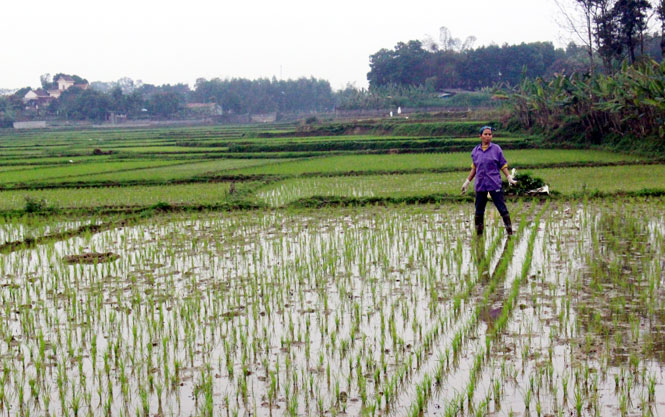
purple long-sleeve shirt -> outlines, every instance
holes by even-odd
[[[508,164],[499,145],[490,142],[488,149],[483,150],[481,144],[474,148],[471,154],[473,162],[473,166],[476,168],[475,187],[476,192],[501,190],[502,184],[500,170]]]

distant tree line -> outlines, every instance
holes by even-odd
[[[60,119],[104,121],[112,113],[124,115],[131,119],[144,118],[170,118],[187,117],[186,103],[216,103],[223,113],[245,114],[250,113],[331,111],[335,104],[335,96],[328,81],[311,78],[302,78],[295,80],[257,79],[198,79],[193,90],[184,84],[154,86],[124,78],[115,83],[93,82],[90,88],[84,89],[74,86],[62,92],[58,98],[50,99],[36,106],[22,99],[31,89],[26,87],[9,96],[0,96],[0,126],[9,127],[14,120],[41,117],[52,117]],[[57,83],[47,74],[41,77],[42,90],[57,89]],[[82,77],[72,76],[76,83],[88,83]]]
[[[525,65],[529,76],[543,76],[550,70],[557,59],[562,59],[565,55],[564,50],[556,50],[550,42],[498,46],[494,45],[467,50],[425,48],[420,40],[412,40],[405,43],[400,41],[393,49],[382,49],[370,56],[370,71],[367,75],[370,89],[392,85],[413,86],[424,86],[434,90],[440,90],[450,88],[477,89],[503,82],[508,83],[518,83]]]
[[[376,109],[395,110],[400,107],[405,108],[421,108],[425,107],[434,108],[462,109],[483,107],[484,108],[501,105],[498,101],[492,99],[490,88],[475,92],[462,92],[455,94],[438,93],[430,88],[423,86],[386,85],[369,89],[358,89],[353,86],[348,86],[336,93],[336,108],[342,110],[355,110]]]
[[[435,91],[458,88],[472,90],[499,85],[518,85],[523,78],[551,77],[559,74],[590,71],[586,47],[570,43],[566,49],[555,48],[551,42],[538,42],[499,46],[493,45],[463,50],[428,48],[421,41],[412,40],[405,43],[400,41],[393,49],[383,49],[370,56],[370,71],[367,76],[371,90],[388,86],[422,86]],[[643,33],[640,38],[639,48],[632,50],[637,57],[643,55],[659,61],[662,57],[660,45],[661,39],[660,35]],[[612,44],[612,55],[603,55],[608,71],[619,65],[622,57],[629,52],[617,45]],[[602,53],[610,54],[610,50]]]
[[[262,79],[252,80],[236,78],[232,79],[221,79],[217,78],[209,80],[201,78],[196,81],[195,89],[191,92],[191,100],[199,102],[214,102],[235,113],[299,112],[308,111],[329,111],[335,106],[335,96],[328,81],[311,78],[302,78],[295,80]]]

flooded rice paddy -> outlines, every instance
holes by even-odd
[[[105,416],[161,415],[246,416],[322,415],[441,416],[465,415],[525,416],[664,415],[665,406],[664,200],[620,200],[615,201],[511,203],[516,235],[507,239],[494,208],[488,210],[485,238],[474,238],[471,204],[429,206],[166,215],[141,223],[0,255],[0,415]],[[21,225],[4,224],[3,234],[21,236]],[[92,262],[70,262],[82,255]]]

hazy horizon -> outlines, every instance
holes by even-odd
[[[0,28],[1,38],[13,40],[2,47],[3,58],[0,62],[0,88],[9,89],[40,86],[40,74],[60,72],[79,75],[90,81],[112,82],[124,77],[155,85],[184,83],[193,88],[197,78],[261,78],[296,79],[304,76],[327,80],[336,91],[348,84],[366,88],[370,55],[383,48],[392,48],[399,42],[422,40],[428,35],[437,41],[440,26],[446,26],[455,38],[477,37],[474,47],[492,44],[550,41],[559,46],[566,44],[555,21],[556,8],[552,0],[509,0],[502,2],[477,0],[461,3],[415,0],[407,4],[393,0],[361,3],[345,0],[319,5],[301,0],[290,0],[279,4],[262,1],[225,5],[205,0],[195,0],[184,5],[180,2],[132,2],[123,0],[104,6],[77,0],[66,0],[56,3],[29,1],[6,4],[5,21]]]

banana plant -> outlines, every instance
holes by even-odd
[[[571,131],[579,133],[580,129],[586,138],[600,144],[604,134],[609,132],[621,135],[630,135],[635,137],[656,136],[665,139],[665,92],[665,64],[650,60],[646,60],[633,65],[623,64],[620,71],[612,75],[608,75],[597,73],[592,75],[572,74],[556,75],[548,81],[541,78],[532,79],[524,78],[521,83],[507,93],[517,122],[525,129],[537,129],[551,136],[561,127],[580,127]]]

